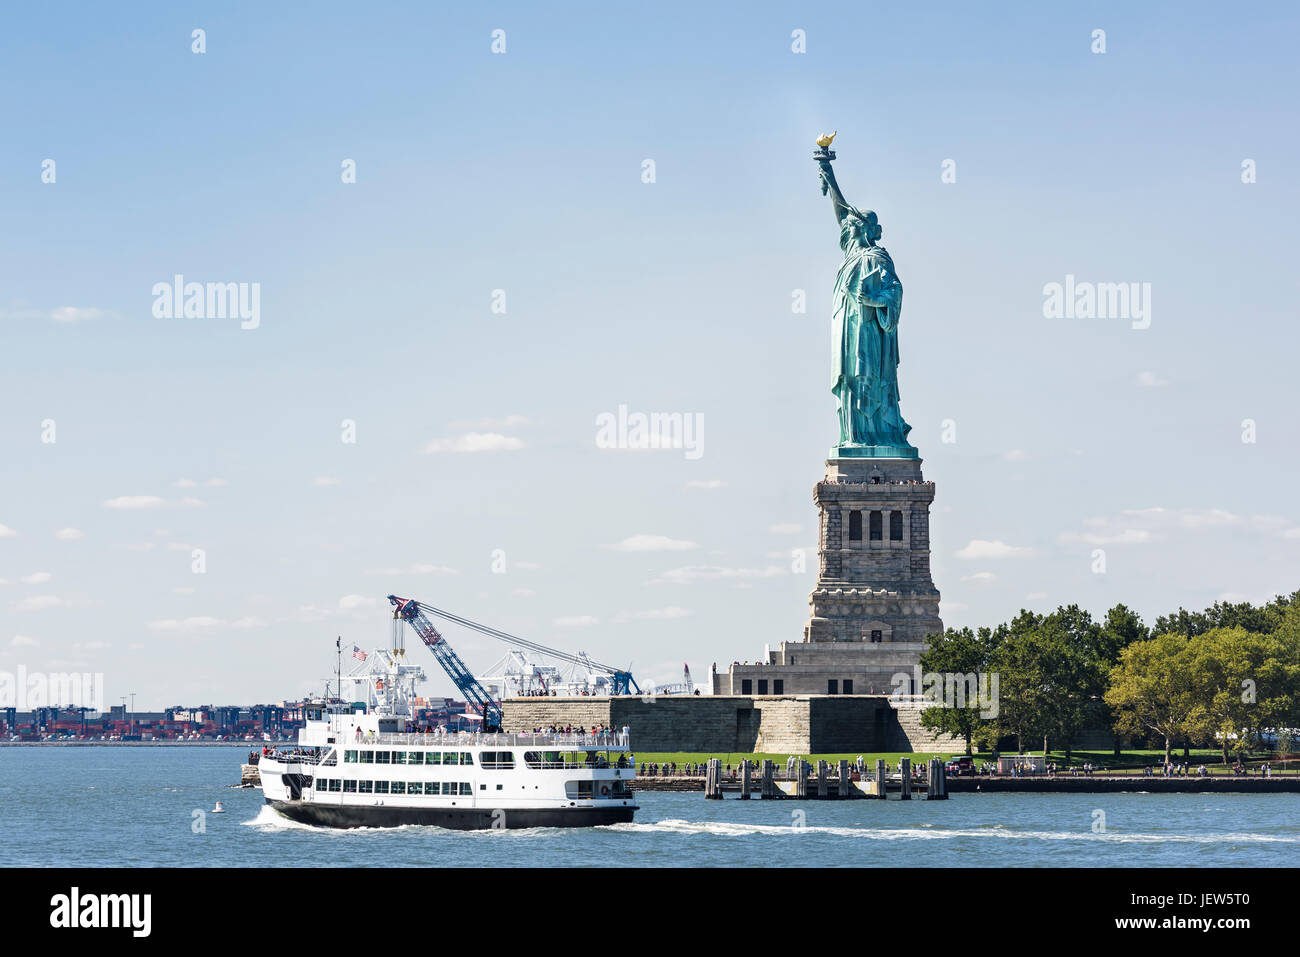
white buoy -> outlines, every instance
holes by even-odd
[[[224,808],[222,802],[217,801],[212,813],[224,813]]]

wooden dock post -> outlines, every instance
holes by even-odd
[[[886,764],[884,759],[877,759],[875,765],[876,797],[881,800],[885,800],[887,796]]]
[[[720,758],[710,758],[706,767],[705,794],[706,799],[722,799],[721,762]]]
[[[841,799],[846,799],[852,796],[853,792],[850,779],[849,764],[847,760],[841,759],[839,762],[839,768],[838,797]]]
[[[801,758],[797,761],[796,795],[801,798],[807,797],[808,789],[808,769],[805,761]]]
[[[936,758],[931,760],[931,782],[927,794],[927,799],[947,799],[946,776],[943,763],[941,759]]]
[[[817,794],[818,798],[824,799],[828,797],[828,787],[827,762],[819,759],[817,773]]]
[[[751,784],[751,761],[746,759],[742,761],[741,770],[741,800],[750,800]]]
[[[775,798],[776,794],[776,789],[774,781],[774,763],[769,759],[764,759],[762,769],[762,783],[761,796],[765,799]]]
[[[901,793],[901,800],[911,800],[911,763],[909,758],[904,757],[900,759]]]

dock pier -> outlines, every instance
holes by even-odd
[[[903,758],[899,774],[887,775],[885,761],[877,759],[874,776],[860,775],[856,781],[848,761],[841,759],[835,768],[823,760],[813,770],[803,761],[794,769],[779,776],[774,761],[765,758],[760,766],[749,760],[742,761],[739,768],[728,776],[723,770],[721,759],[713,758],[707,762],[703,778],[682,776],[637,778],[633,784],[634,791],[684,791],[704,789],[706,799],[722,799],[725,793],[738,793],[741,800],[749,800],[755,796],[764,800],[800,799],[825,800],[911,798],[914,791],[930,800],[948,798],[946,780],[940,759],[932,759],[928,764],[925,776],[913,780],[908,760]]]

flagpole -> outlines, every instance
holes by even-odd
[[[341,685],[341,635],[336,638],[337,662],[337,678],[336,693],[341,701],[342,696]]]

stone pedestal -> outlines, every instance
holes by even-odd
[[[929,636],[943,632],[939,612],[940,593],[932,581],[930,566],[929,509],[934,497],[934,485],[923,478],[920,459],[854,457],[827,460],[825,478],[814,487],[814,500],[819,512],[819,575],[810,597],[810,617],[801,642],[782,642],[761,665],[732,665],[726,678],[716,677],[714,693],[754,695],[807,694],[916,694],[915,671]]]

